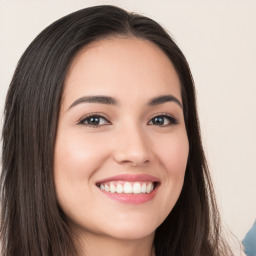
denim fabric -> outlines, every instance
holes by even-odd
[[[256,256],[256,220],[253,225],[246,235],[243,241],[242,242],[245,249],[245,252],[247,256]]]

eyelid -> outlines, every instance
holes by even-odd
[[[77,122],[77,124],[84,125],[90,127],[97,128],[101,126],[104,126],[112,124],[109,120],[111,118],[109,118],[104,114],[100,112],[95,112],[93,113],[87,114],[80,118]],[[155,125],[153,124],[149,124],[149,122],[152,122],[152,119],[158,117],[164,117],[169,119],[170,123],[166,125],[158,125],[164,127],[175,125],[179,123],[178,119],[173,115],[168,113],[162,112],[163,113],[158,113],[152,116],[148,122],[146,123],[149,125]],[[84,123],[85,119],[86,119],[91,117],[97,117],[102,118],[106,120],[107,124],[96,125],[92,125]]]
[[[111,124],[111,122],[110,122],[108,117],[104,114],[99,112],[95,112],[93,113],[87,114],[80,118],[77,122],[77,124],[85,125],[88,126],[96,128],[100,126],[103,126]],[[95,116],[105,119],[107,122],[107,124],[101,125],[92,125],[83,123],[85,119],[92,117],[93,117]]]
[[[147,124],[151,125],[155,125],[153,124],[149,124],[149,122],[151,122],[153,118],[160,117],[158,116],[162,117],[166,117],[169,118],[170,122],[170,124],[166,125],[162,125],[162,127],[165,127],[174,125],[179,124],[179,122],[177,118],[173,115],[168,113],[162,112],[164,113],[160,113],[156,114],[150,118],[150,119]]]

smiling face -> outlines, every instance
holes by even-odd
[[[153,236],[155,230],[166,218],[174,206],[182,189],[189,148],[183,113],[180,83],[174,68],[167,56],[156,46],[152,43],[141,39],[129,38],[109,38],[91,44],[83,49],[75,58],[70,68],[66,78],[58,124],[55,152],[54,175],[58,202],[68,219],[72,228],[81,236],[93,234],[122,239],[139,239],[149,236]]]

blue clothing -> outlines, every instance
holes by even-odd
[[[245,252],[247,256],[256,256],[256,220],[253,225],[246,235],[243,241],[242,242],[245,249]]]

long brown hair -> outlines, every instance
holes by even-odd
[[[2,170],[1,181],[1,239],[3,256],[33,256],[37,255],[48,256],[62,256],[77,255],[72,234],[65,216],[57,203],[53,175],[53,161],[57,124],[64,81],[71,62],[74,57],[81,48],[96,40],[111,36],[120,35],[145,39],[155,43],[169,58],[173,64],[181,82],[185,121],[189,141],[190,149],[184,184],[181,194],[175,206],[167,218],[156,230],[154,243],[157,256],[221,256],[232,255],[228,247],[224,243],[220,235],[220,222],[213,189],[202,146],[196,106],[196,101],[194,85],[189,66],[182,52],[164,29],[157,23],[151,19],[137,14],[129,13],[119,8],[112,6],[95,6],[78,11],[62,18],[48,27],[32,42],[23,55],[19,62],[8,91],[4,112]]]

